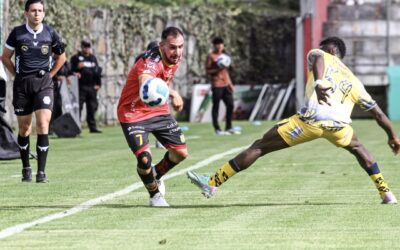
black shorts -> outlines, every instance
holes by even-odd
[[[132,151],[137,155],[149,148],[149,140],[148,136],[151,132],[156,138],[165,148],[184,149],[186,148],[185,138],[176,120],[170,115],[160,116],[155,117],[145,120],[133,123],[121,123],[121,126],[128,144]]]
[[[23,76],[16,76],[13,87],[13,101],[14,111],[17,116],[27,115],[37,110],[42,109],[48,109],[52,111],[53,107],[54,92],[53,91],[53,82],[48,73],[47,72],[44,76],[40,77],[35,75]]]

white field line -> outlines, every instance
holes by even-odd
[[[88,209],[100,203],[105,202],[130,193],[144,186],[142,182],[137,182],[125,188],[118,191],[101,196],[87,201],[77,205],[67,210],[49,215],[27,223],[20,224],[4,229],[0,231],[0,239],[8,237],[21,232],[32,227],[69,216],[80,212]],[[167,175],[163,178],[165,180],[179,176],[185,174],[187,171],[201,168],[207,165],[228,155],[236,153],[246,148],[247,146],[243,147],[238,147],[219,154],[214,155],[191,166],[179,171]]]

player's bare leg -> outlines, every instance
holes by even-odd
[[[365,147],[360,142],[354,133],[350,144],[344,148],[354,155],[357,159],[361,167],[365,170],[372,180],[377,188],[382,199],[382,203],[387,204],[393,204],[397,203],[397,200],[393,193],[390,190],[382,175],[378,166],[373,157]]]
[[[212,196],[216,193],[218,187],[228,180],[231,177],[237,173],[249,167],[259,158],[271,152],[283,149],[289,147],[289,146],[282,138],[277,131],[279,127],[274,126],[260,139],[255,141],[251,146],[239,154],[234,158],[220,167],[216,173],[211,177],[204,175],[200,175],[192,171],[188,171],[187,175],[190,180],[197,186],[202,190],[203,195],[208,198]]]
[[[153,167],[153,173],[156,179],[157,184],[158,182],[158,187],[161,193],[165,194],[165,186],[164,182],[162,178],[165,174],[182,161],[187,158],[188,154],[187,148],[179,149],[169,148],[168,150],[161,161]]]
[[[233,159],[236,163],[237,167],[241,170],[245,169],[252,165],[258,158],[263,156],[271,152],[280,150],[289,147],[289,146],[282,138],[277,131],[279,127],[275,126],[266,133],[264,135],[261,139],[255,141],[249,148],[242,152]]]

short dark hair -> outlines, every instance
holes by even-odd
[[[44,7],[44,0],[27,0],[25,4],[25,11],[28,11],[30,7],[30,5],[37,3],[41,3]]]
[[[219,36],[215,37],[212,39],[212,44],[216,45],[219,44],[223,44],[224,43],[224,39],[221,37],[217,37]]]
[[[183,38],[184,34],[183,33],[179,28],[171,26],[172,27],[168,27],[162,31],[161,38],[163,40],[165,40],[168,36],[173,35],[171,36],[178,37],[176,36],[181,35]]]
[[[91,46],[91,44],[89,40],[82,40],[81,43],[81,47],[86,48],[90,48]]]
[[[329,37],[325,39],[320,42],[320,46],[325,46],[331,44],[333,44],[339,50],[340,56],[338,56],[342,59],[345,57],[346,53],[346,46],[344,42],[341,38],[333,36],[334,37]]]

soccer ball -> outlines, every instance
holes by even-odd
[[[161,79],[159,78],[153,78],[145,81],[141,86],[139,92],[140,98],[143,102],[149,106],[154,107],[163,105],[167,102],[169,95],[169,88],[167,83]]]
[[[231,59],[228,55],[224,54],[220,54],[222,55],[218,56],[217,61],[216,61],[218,66],[221,68],[225,67],[229,67],[231,63]]]

